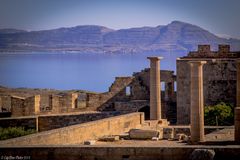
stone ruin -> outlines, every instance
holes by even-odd
[[[176,70],[177,80],[177,124],[190,124],[190,84],[190,66],[188,63],[195,60],[198,61],[206,61],[206,63],[203,67],[203,82],[204,104],[205,106],[210,105],[214,105],[222,101],[223,102],[233,104],[231,105],[236,106],[236,80],[237,76],[236,71],[236,59],[240,57],[240,52],[230,52],[230,45],[219,45],[218,51],[211,51],[210,45],[198,45],[198,51],[190,52],[187,56],[177,59],[177,66]]]
[[[19,97],[12,95],[0,95],[0,99],[2,104],[0,102],[0,107],[4,106],[9,109],[7,110],[12,112],[12,117],[21,116],[40,115],[53,114],[66,113],[86,111],[117,111],[122,114],[141,111],[141,112],[145,112],[146,119],[150,119],[150,69],[148,68],[138,72],[134,73],[132,77],[116,77],[114,83],[109,87],[109,91],[104,93],[84,92],[65,92],[57,94],[43,95],[38,95],[27,97]],[[161,78],[161,82],[165,83],[165,87],[163,91],[161,91],[162,98],[161,102],[162,108],[162,114],[163,118],[166,118],[173,123],[177,122],[176,121],[176,93],[174,90],[174,85],[176,78],[173,71],[161,70],[160,72]],[[33,108],[31,112],[25,112],[25,110],[28,110],[29,106],[24,105],[25,101],[32,97],[39,97],[39,101],[31,102],[32,108],[40,107],[35,113]]]
[[[142,146],[132,145],[130,152],[128,144],[125,146],[113,145],[110,150],[106,147],[86,147],[74,148],[77,152],[73,152],[71,147],[71,152],[67,152],[64,156],[75,156],[89,151],[94,153],[84,158],[98,159],[94,156],[104,159],[115,156],[119,159],[128,158],[144,158],[149,157],[153,158],[160,157],[164,159],[215,159],[215,153],[218,159],[230,157],[230,159],[239,159],[240,127],[240,60],[236,59],[237,55],[234,59],[227,57],[228,53],[224,51],[223,58],[213,55],[216,60],[211,57],[200,58],[196,56],[189,55],[178,60],[184,67],[188,66],[184,72],[180,73],[177,79],[182,76],[186,75],[187,81],[183,83],[187,89],[189,97],[190,123],[190,138],[185,141],[192,145],[182,145],[177,147],[177,143],[169,147],[167,142],[163,142],[161,146]],[[151,66],[148,78],[148,87],[144,88],[137,86],[140,88],[134,88],[134,82],[140,83],[136,76],[130,77],[118,77],[109,90],[109,92],[97,94],[93,93],[80,98],[84,103],[78,101],[79,94],[74,93],[70,94],[55,95],[51,95],[49,99],[49,104],[51,112],[71,112],[70,108],[77,109],[80,103],[81,108],[83,105],[93,104],[89,107],[96,107],[96,109],[112,111],[117,110],[121,111],[121,103],[134,102],[137,107],[142,103],[150,105],[149,121],[145,121],[143,113],[135,113],[118,116],[100,121],[96,121],[92,123],[86,123],[81,126],[74,126],[28,136],[9,140],[2,143],[2,145],[8,145],[13,146],[17,144],[24,145],[31,143],[48,145],[53,143],[56,144],[74,144],[78,141],[88,138],[102,137],[103,141],[113,141],[120,139],[112,136],[120,132],[128,130],[129,137],[133,139],[139,139],[154,138],[153,141],[158,141],[159,133],[164,133],[163,127],[168,127],[168,123],[164,118],[164,109],[166,100],[174,100],[174,93],[173,84],[167,85],[168,89],[167,93],[162,94],[161,90],[162,72],[159,73],[160,67],[160,57],[149,57]],[[215,145],[207,146],[205,142],[204,117],[204,103],[206,94],[213,91],[206,91],[211,88],[205,88],[206,82],[206,77],[211,73],[205,71],[207,65],[214,65],[210,61],[220,61],[217,65],[221,66],[223,59],[235,66],[235,70],[231,70],[235,76],[235,89],[235,102],[236,104],[234,117],[235,119],[234,141],[229,146],[224,140],[221,146],[218,141]],[[27,98],[15,97],[11,96],[11,107],[16,103],[19,104],[18,109],[22,108],[21,113],[28,114],[39,112],[40,105],[39,96],[35,96]],[[62,156],[57,148],[45,152],[48,158],[58,159],[59,155]],[[136,90],[143,89],[149,94],[149,99],[139,99],[142,93],[136,92],[139,96],[137,99],[134,99]],[[24,149],[31,150],[29,153],[36,157],[36,151],[34,147],[24,148],[20,154],[25,153]],[[2,152],[6,153],[12,153],[17,149],[9,147]],[[143,127],[147,124],[152,130],[132,129],[138,127]],[[209,47],[205,48],[200,46],[199,53],[208,51]],[[89,145],[94,145],[95,141],[88,140],[83,143]],[[216,70],[217,73],[221,71],[229,71],[229,68],[223,68],[223,70]],[[185,99],[186,97],[177,95],[178,100],[180,98]],[[115,102],[120,102],[118,109]],[[125,109],[129,107],[124,107],[126,113],[131,111]],[[130,87],[130,93],[127,92],[127,87]],[[101,151],[101,155],[96,154],[97,151]],[[215,79],[207,78],[208,82]],[[89,130],[92,130],[93,134],[89,133]],[[110,151],[102,153],[106,149]],[[217,82],[219,77],[215,76]],[[128,151],[127,154],[122,149]],[[226,82],[230,79],[224,79]],[[168,83],[174,83],[173,80]]]
[[[160,70],[160,83],[158,85],[165,83],[164,88],[161,89],[161,118],[167,119],[169,121],[173,124],[177,122],[179,124],[190,124],[190,66],[188,62],[195,60],[207,61],[203,68],[203,81],[204,105],[213,105],[221,101],[222,101],[236,105],[236,60],[239,56],[239,52],[230,52],[230,45],[219,45],[219,51],[211,51],[210,45],[198,45],[198,51],[190,52],[187,56],[177,59],[177,64],[176,77],[173,71]],[[28,100],[39,95],[33,95],[29,97],[17,97],[13,95],[0,95],[0,107],[2,111],[12,112],[12,116],[23,116],[32,115],[68,113],[82,111],[118,111],[119,113],[144,112],[146,119],[150,119],[150,91],[151,87],[150,82],[151,69],[147,68],[139,72],[133,73],[132,77],[116,77],[114,82],[109,88],[108,92],[101,93],[87,92],[75,92],[73,91],[47,95],[40,95],[39,100],[28,103]],[[177,87],[177,92],[173,89]],[[30,108],[29,105],[33,105]]]

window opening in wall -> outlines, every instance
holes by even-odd
[[[177,91],[177,83],[178,82],[174,81],[174,91]]]
[[[131,88],[132,87],[128,86],[126,88],[126,96],[130,96],[131,94]]]
[[[161,91],[165,91],[165,84],[166,86],[165,82],[161,82]]]
[[[75,99],[74,104],[74,108],[78,108],[78,99]]]

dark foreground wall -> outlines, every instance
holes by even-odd
[[[124,147],[102,146],[79,146],[70,146],[62,147],[64,146],[54,147],[22,147],[24,148],[13,147],[9,148],[5,147],[0,148],[0,153],[1,159],[13,158],[18,156],[18,158],[25,157],[25,159],[38,160],[83,160],[128,160],[186,160],[190,159],[191,153],[196,149],[202,148],[214,150],[215,154],[214,160],[226,159],[227,160],[240,160],[240,146],[225,147],[223,146],[208,146],[202,147],[196,146],[174,147]]]

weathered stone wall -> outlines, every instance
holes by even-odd
[[[100,99],[98,101],[96,100],[94,104],[97,109],[101,111],[114,111],[114,102],[119,101],[128,101],[130,100],[130,96],[128,95],[126,95],[126,87],[131,85],[130,84],[132,83],[133,79],[133,77],[116,77],[115,81],[114,82],[109,88],[109,92],[103,93],[99,95],[100,96],[96,98]]]
[[[88,107],[87,106],[87,93],[83,93],[79,95],[77,101],[77,107],[81,109],[84,108]]]
[[[137,112],[142,108],[146,106],[149,106],[149,100],[131,100],[133,101],[121,102],[115,102],[114,104],[115,110],[116,110],[122,113],[126,113]]]
[[[40,95],[36,95],[31,97],[26,98],[24,104],[25,107],[25,111],[24,115],[34,115],[39,113],[40,111]]]
[[[51,112],[55,113],[59,113],[59,104],[60,106],[59,100],[59,96],[57,95],[50,95],[49,98],[49,107],[51,111]]]
[[[111,135],[120,134],[128,131],[132,128],[136,128],[144,122],[144,115],[141,113],[133,113],[129,114],[123,115],[99,120],[82,124],[72,125],[74,126],[65,127],[48,131],[38,133],[8,140],[2,141],[0,142],[0,146],[19,146],[40,145],[60,145],[77,144],[81,144],[85,140],[96,139],[105,135]]]
[[[24,116],[37,114],[42,115],[56,114],[63,113],[69,113],[83,111],[120,111],[124,113],[135,112],[145,106],[147,101],[149,104],[150,92],[150,69],[148,68],[140,72],[134,73],[132,77],[116,77],[114,82],[109,88],[108,92],[101,93],[83,92],[76,91],[60,92],[56,94],[44,94],[40,95],[40,109],[33,113],[33,108],[38,109],[34,105],[33,101],[28,98],[23,98],[25,103],[21,105],[20,99],[15,103],[16,99],[12,99],[13,101],[12,108],[17,110],[13,114],[13,116]],[[175,102],[176,100],[174,92],[174,82],[176,78],[172,71],[167,71],[164,70],[160,71],[161,77],[161,81],[164,81],[166,83],[165,90],[162,94],[162,110],[163,118],[172,117],[169,119],[176,119],[174,116],[168,116],[168,112],[169,114],[174,115],[175,109]],[[123,104],[122,108],[118,104]],[[127,93],[128,90],[131,93]]]
[[[110,117],[114,116],[119,115],[119,112],[98,112],[94,113],[88,113],[74,114],[76,113],[68,114],[55,115],[47,116],[39,116],[38,119],[38,130],[41,131],[45,131],[58,128],[64,127],[72,125],[84,123]]]
[[[22,118],[24,117],[8,118],[0,118],[0,126],[1,128],[16,127],[23,127],[27,129],[36,129],[36,116],[32,116],[30,117],[26,117]]]
[[[5,95],[0,95],[0,112],[4,112],[9,111],[7,112],[11,111],[11,96]]]
[[[49,130],[68,126],[92,121],[110,117],[114,116],[119,115],[119,112],[89,112],[83,113],[85,112],[81,113],[61,114],[52,115],[36,116],[26,117],[6,118],[0,118],[0,127],[4,128],[11,127],[18,127],[33,128],[37,128],[38,126],[38,131],[45,131]]]
[[[163,118],[167,118],[171,123],[175,123],[176,121],[176,95],[174,91],[174,83],[176,80],[176,76],[175,76],[173,71],[171,71],[161,70],[160,72],[161,82],[165,82],[165,87],[161,93],[161,100],[162,112],[162,116]],[[136,81],[132,83],[133,97],[133,99],[139,99],[139,98],[136,97],[140,97],[140,99],[143,99],[149,100],[150,94],[149,90],[150,84],[150,69],[148,68],[140,72],[138,72],[134,74]],[[138,93],[142,93],[143,96],[142,96]]]
[[[48,97],[52,96],[48,94],[41,94],[40,97],[40,112],[47,112],[51,110],[53,108],[50,108],[50,104],[49,106],[50,103],[49,100],[51,99]]]
[[[11,116],[15,117],[22,116],[29,116],[37,114],[40,112],[40,95],[36,95],[31,97],[26,98],[14,96],[11,97]]]
[[[24,103],[25,99],[21,97],[12,96],[11,99],[11,115],[14,116],[12,117],[23,116],[25,111],[24,107],[25,109]]]
[[[177,60],[177,124],[189,124],[190,122],[190,81],[190,67],[188,62],[194,60],[203,60],[208,62],[203,67],[203,82],[204,102],[204,106],[213,105],[219,102],[224,102],[233,104],[235,107],[236,101],[236,65],[235,58],[227,57],[223,58],[221,57],[217,57],[214,55],[214,59],[210,57],[214,54],[220,54],[217,52],[209,53],[209,49],[202,49],[201,45],[200,48],[201,52],[197,53],[200,54],[205,55],[205,58],[199,58],[196,52],[193,57],[191,53],[189,57],[184,57]]]

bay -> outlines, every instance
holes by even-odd
[[[156,53],[126,54],[115,54],[117,55],[109,54],[92,53],[64,52],[20,52],[16,53],[0,53],[0,85],[15,88],[23,87],[30,88],[48,88],[65,90],[76,89],[86,90],[98,92],[103,92],[108,91],[109,86],[114,82],[115,77],[120,76],[131,76],[134,72],[138,72],[149,67],[149,63],[148,56],[162,56],[161,65],[161,69],[166,70],[171,70],[176,71],[176,58],[186,55],[186,53]]]

